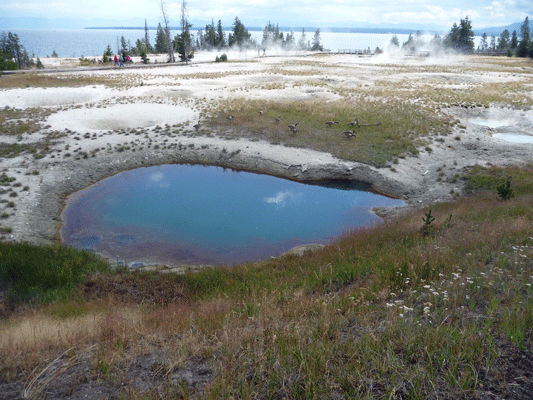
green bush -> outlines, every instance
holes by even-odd
[[[226,54],[224,52],[220,57],[216,56],[215,61],[216,62],[226,62],[228,59]]]
[[[513,189],[511,188],[511,184],[510,180],[505,181],[507,182],[501,184],[497,186],[496,190],[499,195],[501,200],[507,200],[513,197],[514,197]]]

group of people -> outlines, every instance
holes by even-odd
[[[131,63],[131,57],[128,55],[115,55],[114,60],[114,66],[124,67],[124,63]]]

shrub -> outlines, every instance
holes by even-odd
[[[501,184],[501,185],[497,186],[496,190],[499,195],[501,200],[506,201],[504,200],[509,200],[510,198],[514,197],[513,189],[511,188],[511,184],[510,180],[505,181],[507,182]]]
[[[215,61],[216,62],[226,62],[228,59],[226,54],[225,53],[220,56],[221,57],[216,56]]]
[[[148,64],[149,62],[149,57],[148,59],[146,49],[142,48],[140,52],[140,56],[144,64]]]

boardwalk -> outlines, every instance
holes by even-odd
[[[370,55],[374,54],[374,52],[368,49],[363,50],[357,49],[339,49],[338,52],[340,54],[345,54],[364,55]]]

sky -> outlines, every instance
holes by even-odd
[[[200,29],[212,21],[222,20],[222,26],[231,26],[237,16],[248,27],[264,27],[269,21],[282,27],[304,27],[326,28],[330,27],[361,28],[393,28],[440,29],[449,30],[453,24],[468,16],[474,29],[507,25],[524,21],[526,16],[533,16],[533,0],[394,0],[301,0],[297,1],[277,0],[187,0],[188,21],[194,24],[193,29]],[[0,5],[0,30],[32,27],[83,28],[90,26],[108,27],[125,26],[144,26],[145,18],[150,26],[155,26],[162,21],[161,0],[1,0]],[[165,7],[171,26],[179,26],[181,12],[181,0],[164,0]]]

